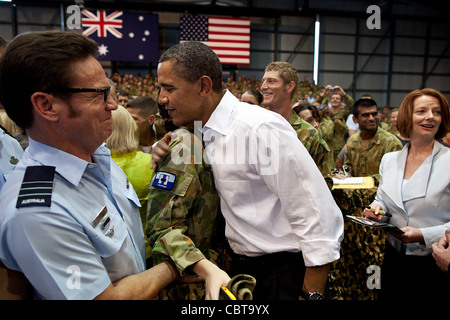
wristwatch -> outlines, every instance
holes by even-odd
[[[302,290],[301,294],[300,295],[303,299],[308,300],[324,300],[325,296],[318,292],[307,292]]]

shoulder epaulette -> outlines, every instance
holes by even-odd
[[[49,166],[31,166],[26,168],[25,174],[22,183],[16,205],[16,208],[36,206],[45,206],[50,207],[54,176],[55,172],[55,167]]]

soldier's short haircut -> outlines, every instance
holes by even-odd
[[[377,107],[377,103],[374,101],[376,100],[363,98],[354,102],[352,110],[353,115],[356,117],[358,117],[358,107],[373,107],[373,106]]]
[[[201,42],[191,41],[183,42],[173,46],[163,53],[159,61],[161,63],[167,61],[173,61],[176,74],[180,77],[192,83],[194,83],[203,76],[208,76],[212,81],[212,90],[215,92],[221,92],[223,88],[222,83],[222,68],[220,60],[211,48]]]
[[[158,106],[157,102],[150,97],[146,96],[140,96],[133,99],[127,104],[126,108],[133,108],[139,110],[139,113],[144,116],[147,117],[150,115],[156,115],[158,111]]]
[[[299,83],[299,79],[297,71],[295,67],[291,64],[287,62],[281,61],[276,61],[268,64],[265,69],[265,72],[272,71],[278,71],[280,76],[283,80],[284,84],[289,84],[292,80],[295,84],[295,89]]]

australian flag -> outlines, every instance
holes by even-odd
[[[85,9],[81,11],[83,15],[82,20],[83,34],[96,41],[99,46],[99,60],[116,61],[149,62],[157,62],[159,58],[159,37],[158,16],[154,14],[129,13],[121,11],[107,12],[103,10],[90,11]]]

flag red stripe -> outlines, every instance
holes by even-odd
[[[249,19],[247,18],[231,18],[216,16],[209,16],[209,18],[226,21],[228,20],[228,21],[232,20],[239,21],[249,21]]]
[[[209,40],[215,42],[232,43],[238,43],[249,44],[250,42],[251,41],[238,40],[234,40],[218,39],[211,39],[213,40]]]
[[[83,26],[84,25],[97,25],[102,24],[113,25],[122,26],[122,23],[118,22],[114,22],[106,21],[108,22],[94,21],[86,20],[82,19]]]
[[[250,34],[235,33],[231,32],[225,32],[213,31],[209,30],[209,34],[212,35],[223,35],[240,36],[249,36]]]
[[[245,52],[249,52],[248,48],[242,48],[226,47],[218,47],[209,45],[210,48],[214,50],[223,50],[234,51]]]
[[[243,60],[247,59],[248,61],[248,57],[236,55],[224,55],[218,54],[219,57],[228,58],[235,58]]]
[[[207,25],[217,27],[231,28],[242,29],[248,29],[250,34],[250,27],[248,26],[237,25],[231,24],[222,24],[210,23]]]

